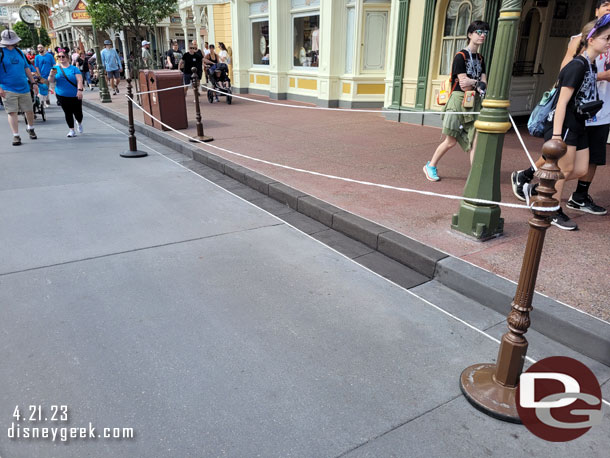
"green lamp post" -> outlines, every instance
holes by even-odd
[[[102,62],[96,27],[92,23],[92,28],[94,47],[96,58],[96,63],[99,69],[98,73],[98,77],[100,92],[99,92],[101,103],[108,103],[112,101],[108,88],[106,80],[106,73],[105,68]]]
[[[499,206],[478,204],[468,201],[467,197],[496,201],[500,201],[500,169],[504,136],[511,127],[508,115],[509,95],[516,42],[522,7],[522,0],[502,0],[495,45],[493,51],[491,68],[488,77],[489,84],[486,98],[483,102],[483,107],[475,126],[478,132],[478,139],[472,166],[464,191],[464,199],[460,205],[459,212],[452,217],[452,228],[478,240],[484,240],[500,235],[503,231],[503,222]]]

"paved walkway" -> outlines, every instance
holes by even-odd
[[[84,135],[68,140],[60,109],[51,108],[48,122],[37,127],[40,139],[0,151],[0,236],[3,242],[0,264],[0,344],[3,354],[0,375],[0,456],[14,458],[82,457],[349,456],[581,456],[605,456],[610,446],[610,413],[605,409],[604,423],[577,441],[558,445],[539,440],[523,428],[487,417],[470,406],[459,391],[458,376],[469,364],[494,360],[498,344],[402,288],[365,269],[280,220],[162,156],[154,154],[142,159],[123,159],[117,154],[128,146],[119,124],[98,123],[87,113]],[[7,439],[16,405],[30,416],[30,406],[41,405],[42,417],[50,416],[53,405],[68,405],[67,421],[20,420],[20,427],[96,427],[129,427],[135,430],[134,440],[72,439],[65,443],[48,439]],[[610,369],[533,335],[532,357],[569,354],[588,364],[603,384],[604,397],[610,398]],[[148,140],[139,142],[173,158],[176,154]],[[7,123],[0,123],[0,139],[9,137]]]
[[[468,157],[458,148],[450,151],[439,165],[440,182],[432,183],[425,179],[422,169],[441,139],[440,129],[387,121],[381,115],[293,109],[260,104],[234,99],[232,106],[223,102],[211,105],[202,97],[202,107],[206,134],[215,137],[213,144],[240,153],[278,163],[328,174],[400,187],[407,187],[446,194],[461,195],[469,169]],[[516,282],[518,278],[531,214],[525,210],[502,208],[506,231],[501,238],[483,243],[471,240],[450,230],[451,217],[460,206],[457,201],[368,187],[297,173],[219,152],[208,146],[207,150],[359,215]],[[610,216],[591,216],[567,210],[581,228],[572,234],[552,227],[548,232],[537,284],[537,291],[610,322]],[[513,196],[510,186],[510,171],[530,165],[515,135],[506,136],[501,172],[503,201],[520,204]],[[591,190],[594,201],[610,209],[610,168],[601,166]],[[125,85],[122,92],[104,107],[126,114]],[[184,133],[195,134],[193,93],[190,89],[187,98],[190,126]],[[540,150],[543,142],[527,135],[525,139],[533,156]],[[87,93],[87,100],[99,102],[98,92]],[[136,120],[143,121],[142,113],[136,111]],[[260,100],[270,100],[264,97],[248,96]]]

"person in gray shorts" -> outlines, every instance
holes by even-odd
[[[34,79],[27,60],[22,51],[15,46],[22,40],[13,30],[5,30],[1,32],[0,49],[0,98],[4,98],[4,104],[8,117],[9,125],[13,134],[12,146],[22,145],[18,130],[18,112],[25,113],[27,121],[27,131],[31,139],[37,139],[34,129],[34,119],[32,99],[30,92],[30,83],[34,94],[38,95],[38,86]]]
[[[108,84],[112,87],[113,91],[112,95],[119,94],[120,73],[122,70],[122,66],[120,58],[116,50],[112,47],[112,43],[109,39],[104,41],[105,48],[101,52],[101,59],[107,74]]]

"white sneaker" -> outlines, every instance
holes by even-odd
[[[83,133],[83,127],[82,123],[78,123],[78,121],[76,124],[78,133],[81,134]]]
[[[77,135],[73,129],[71,129],[66,136],[70,138],[74,137],[78,136]]]

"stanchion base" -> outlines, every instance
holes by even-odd
[[[494,380],[494,375],[496,371],[496,364],[475,364],[465,369],[462,373],[460,379],[460,387],[462,392],[468,401],[476,408],[486,414],[503,421],[520,424],[522,423],[519,417],[516,406],[516,388],[510,388],[501,385]]]
[[[197,136],[196,139],[198,140],[193,139],[189,139],[190,142],[195,142],[193,143],[202,142],[210,142],[214,140],[212,137],[204,136]]]
[[[148,155],[146,152],[138,150],[134,151],[129,150],[121,153],[120,154],[121,157],[130,158],[135,158],[144,157]]]

